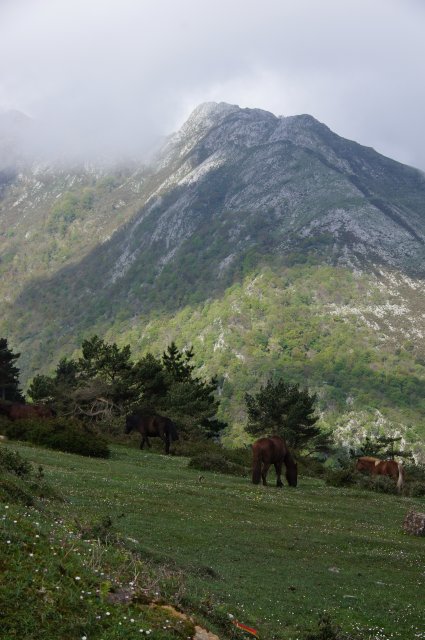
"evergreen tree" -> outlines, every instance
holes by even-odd
[[[7,338],[0,338],[0,400],[7,401],[16,401],[23,402],[24,399],[19,388],[19,370],[15,363],[20,356],[20,354],[14,354],[8,346]]]
[[[154,413],[165,397],[170,386],[165,369],[160,359],[149,353],[135,363],[127,379],[129,385],[130,399],[136,408],[143,409],[148,412]]]
[[[191,379],[195,368],[191,361],[194,357],[193,348],[183,352],[178,349],[174,341],[167,347],[167,349],[162,356],[162,362],[165,369],[174,382],[183,382]]]
[[[361,455],[393,460],[397,457],[400,457],[408,461],[413,461],[413,455],[411,451],[401,449],[397,444],[401,442],[403,436],[378,436],[375,440],[367,436],[364,441],[360,446]]]
[[[82,356],[78,361],[78,371],[82,379],[92,379],[96,377],[103,378],[106,382],[113,383],[132,369],[131,359],[131,350],[129,345],[126,345],[120,349],[116,343],[108,344],[96,335],[91,338],[83,341],[82,346]]]
[[[163,354],[162,359],[168,387],[167,393],[161,404],[164,409],[178,422],[181,429],[190,438],[205,438],[218,437],[227,424],[216,419],[219,403],[215,396],[217,388],[217,382],[214,378],[209,381],[204,381],[194,375],[195,366],[192,362],[194,356],[193,349],[182,352],[177,347],[173,341]]]
[[[53,378],[49,376],[41,374],[37,374],[33,379],[28,387],[27,394],[35,404],[40,403],[47,404],[53,402],[57,394],[55,382]]]
[[[261,387],[259,393],[252,395],[247,393],[245,396],[248,415],[248,424],[246,429],[250,434],[258,437],[266,435],[278,435],[284,438],[293,449],[315,448],[315,440],[322,450],[329,441],[329,435],[322,432],[316,425],[318,417],[314,415],[316,399],[316,394],[310,395],[307,389],[300,389],[298,385],[290,385],[281,380],[275,382],[270,378],[265,386]]]

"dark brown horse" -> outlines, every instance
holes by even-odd
[[[128,435],[133,429],[139,431],[142,437],[140,449],[144,448],[145,442],[150,448],[149,437],[160,437],[163,441],[165,445],[165,453],[168,454],[171,442],[179,439],[176,426],[168,417],[161,416],[156,414],[152,415],[148,415],[142,412],[136,412],[126,417],[126,426],[125,431]]]
[[[393,478],[396,482],[398,491],[401,491],[404,485],[404,469],[401,463],[399,463],[393,460],[381,460],[377,458],[369,456],[359,457],[356,463],[356,471],[365,472],[373,476],[378,475],[384,475]]]
[[[50,418],[56,416],[55,412],[50,407],[43,405],[37,405],[18,403],[0,403],[0,414],[7,416],[12,421],[24,419],[43,418]]]
[[[261,478],[264,486],[268,485],[266,479],[270,465],[273,464],[275,468],[277,480],[276,485],[278,487],[284,486],[281,479],[282,467],[284,463],[286,467],[286,478],[289,485],[293,487],[297,486],[297,464],[293,459],[286,444],[285,440],[278,436],[259,438],[252,446],[253,458],[252,483],[259,484]]]

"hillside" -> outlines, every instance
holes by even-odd
[[[414,438],[423,436],[422,417],[424,406],[425,354],[421,339],[425,333],[425,299],[423,294],[425,223],[425,179],[423,173],[384,157],[371,149],[341,138],[311,116],[276,117],[271,113],[224,104],[208,103],[197,108],[179,132],[170,138],[149,167],[63,169],[34,165],[3,177],[0,206],[1,270],[0,296],[4,307],[0,330],[22,354],[21,365],[27,380],[39,371],[48,371],[62,354],[74,352],[83,337],[98,333],[121,343],[130,342],[135,355],[150,348],[159,353],[172,338],[180,345],[192,344],[203,372],[220,376],[224,416],[233,424],[233,438],[243,425],[242,393],[263,381],[271,373],[281,374],[317,389],[325,422],[349,424],[360,433],[369,428],[399,430]]]
[[[172,615],[146,605],[150,602],[174,604],[226,640],[249,637],[233,627],[232,620],[238,620],[258,630],[258,637],[270,640],[303,640],[326,637],[343,640],[407,640],[424,637],[424,609],[420,594],[423,590],[423,539],[403,533],[402,522],[408,509],[424,510],[424,500],[325,485],[324,481],[300,476],[297,489],[253,486],[248,479],[205,472],[203,483],[198,480],[199,472],[187,467],[187,459],[141,452],[135,448],[115,446],[111,460],[98,460],[16,444],[2,446],[15,449],[44,472],[44,480],[66,499],[62,502],[45,502],[27,507],[19,493],[0,503],[0,563],[8,578],[0,587],[5,605],[1,624],[7,638],[29,637],[50,640],[85,636],[91,640],[123,640],[149,636],[157,640],[193,637]],[[342,629],[341,635],[318,633],[317,621],[326,612]],[[0,483],[0,493],[11,486]]]

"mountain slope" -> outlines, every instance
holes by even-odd
[[[29,377],[39,368],[48,369],[60,353],[72,352],[83,336],[97,331],[114,339],[128,339],[136,352],[149,347],[164,348],[171,335],[180,342],[194,342],[207,372],[221,374],[224,363],[216,356],[230,344],[226,366],[234,369],[227,412],[240,423],[241,392],[266,376],[268,367],[303,381],[307,373],[316,388],[321,387],[321,361],[328,357],[331,369],[340,357],[340,379],[336,368],[322,393],[324,409],[340,407],[353,396],[346,382],[353,379],[354,356],[347,359],[343,343],[349,340],[356,358],[368,352],[352,401],[356,403],[370,383],[391,365],[396,373],[412,383],[412,406],[378,388],[369,398],[373,410],[382,406],[402,412],[422,410],[420,389],[425,378],[422,366],[425,309],[422,280],[425,270],[425,178],[421,172],[383,157],[373,150],[339,137],[308,115],[279,118],[265,111],[209,102],[197,108],[180,131],[169,139],[150,168],[131,167],[110,174],[95,169],[76,172],[41,171],[42,195],[38,200],[34,171],[4,187],[0,215],[5,229],[3,245],[12,256],[1,263],[3,282],[0,292],[6,304],[2,329],[24,353],[22,361]],[[228,306],[239,305],[231,291],[241,292],[253,282],[267,282],[258,293],[265,306],[256,316],[243,308],[226,339]],[[313,347],[307,336],[323,330],[313,318],[322,316],[330,338]],[[334,318],[338,318],[344,329],[335,344],[332,340]],[[292,325],[288,346],[273,350],[269,345],[285,343],[285,324]],[[218,331],[207,349],[203,345],[212,323]],[[308,355],[308,363],[297,359],[297,349]],[[299,326],[299,339],[293,336],[295,317]],[[16,236],[7,237],[12,225]],[[214,305],[219,315],[212,319]]]

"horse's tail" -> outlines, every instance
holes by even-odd
[[[261,451],[259,447],[253,447],[253,456],[252,479],[252,484],[259,484],[261,479]]]
[[[172,420],[168,419],[168,434],[171,441],[178,441],[179,437],[175,423]]]
[[[398,472],[397,489],[399,491],[401,491],[404,486],[404,468],[402,464],[401,463],[397,463],[398,468]]]

